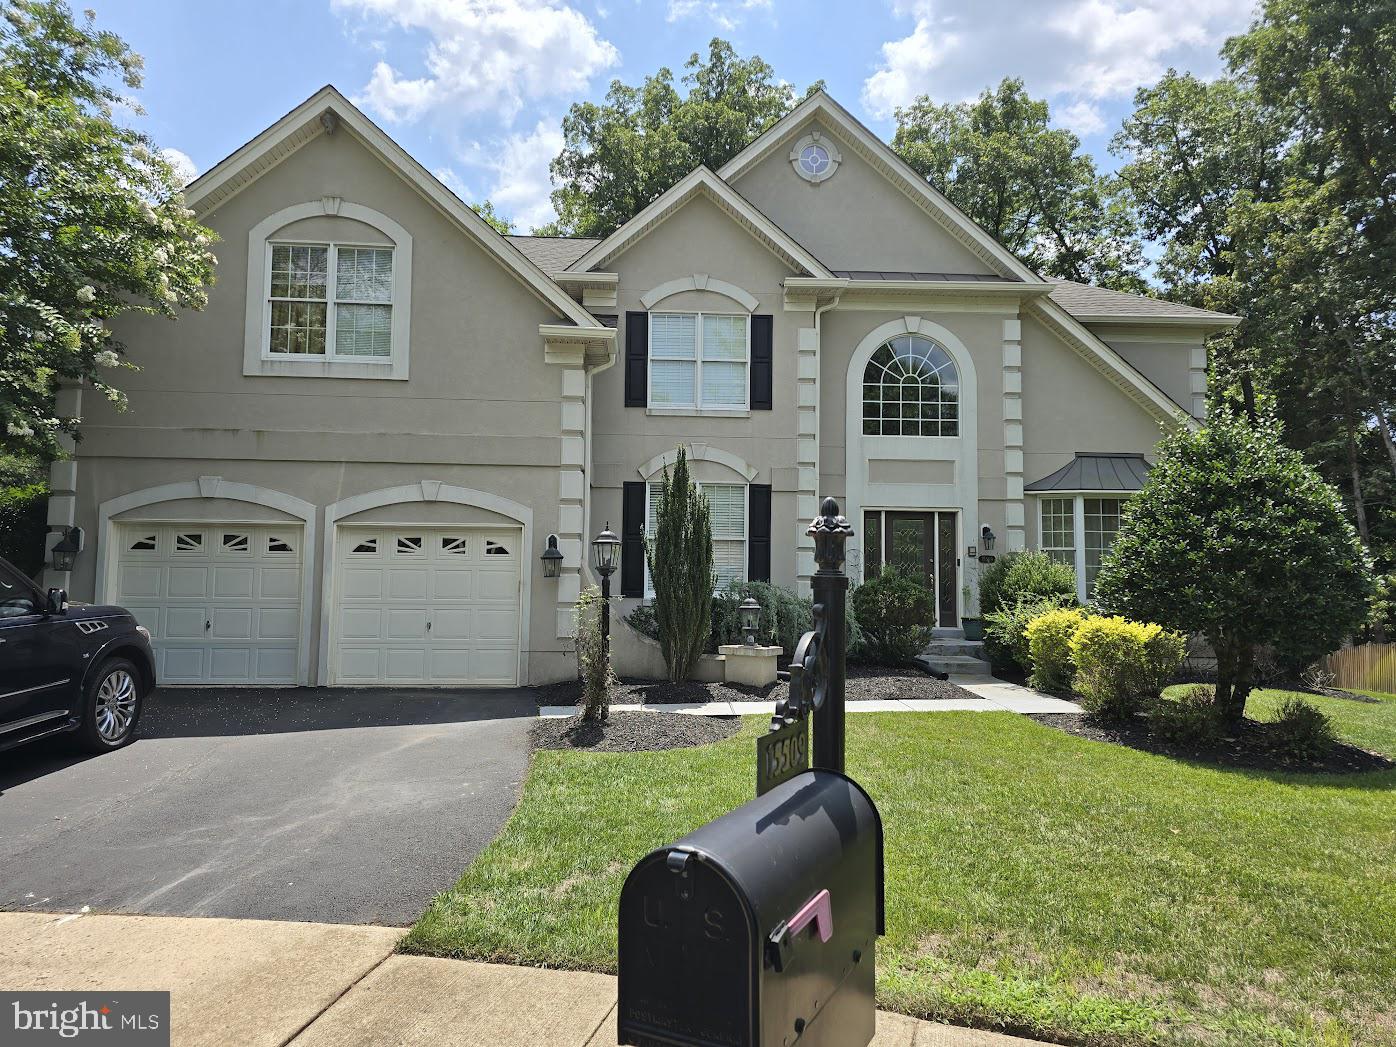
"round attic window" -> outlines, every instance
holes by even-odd
[[[812,133],[799,141],[791,151],[789,158],[797,174],[809,182],[817,184],[831,177],[835,172],[841,160],[840,154],[831,141],[817,133]]]

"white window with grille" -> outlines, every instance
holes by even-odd
[[[741,484],[709,484],[695,484],[708,501],[713,543],[713,564],[716,590],[724,588],[730,583],[745,581],[747,572],[748,500],[748,486]],[[661,483],[653,480],[647,486],[645,534],[652,537],[656,532]],[[647,597],[652,597],[654,593],[646,562],[645,591]]]
[[[394,349],[394,248],[376,245],[293,243],[272,241],[267,244],[267,329],[263,355],[266,359],[311,358],[360,362],[392,360]]]
[[[1128,497],[1111,497],[1078,494],[1039,499],[1039,548],[1053,559],[1071,566],[1076,573],[1078,598],[1083,603],[1090,599],[1105,557],[1112,546],[1120,529],[1121,517]]]
[[[733,411],[746,411],[749,407],[750,335],[750,316],[742,314],[651,312],[649,316],[649,407],[659,409]]]

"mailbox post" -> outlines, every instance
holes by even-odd
[[[846,541],[854,532],[840,512],[837,501],[830,497],[821,503],[820,514],[806,530],[814,539],[817,570],[811,582],[816,615],[816,628],[823,628],[819,664],[825,675],[823,700],[815,705],[813,759],[815,767],[843,772],[845,767],[846,600],[849,580],[844,570]]]

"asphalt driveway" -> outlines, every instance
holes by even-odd
[[[504,824],[517,801],[528,764],[530,724],[537,702],[530,691],[316,690],[177,690],[157,692],[148,703],[136,743],[100,757],[76,757],[47,742],[0,753],[0,910],[109,911],[406,926],[414,921],[435,894],[447,888]]]

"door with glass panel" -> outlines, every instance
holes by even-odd
[[[957,514],[953,511],[893,511],[871,510],[864,513],[865,577],[871,577],[881,570],[884,564],[924,579],[935,595],[936,613],[935,626],[957,627],[957,593],[959,572]]]

